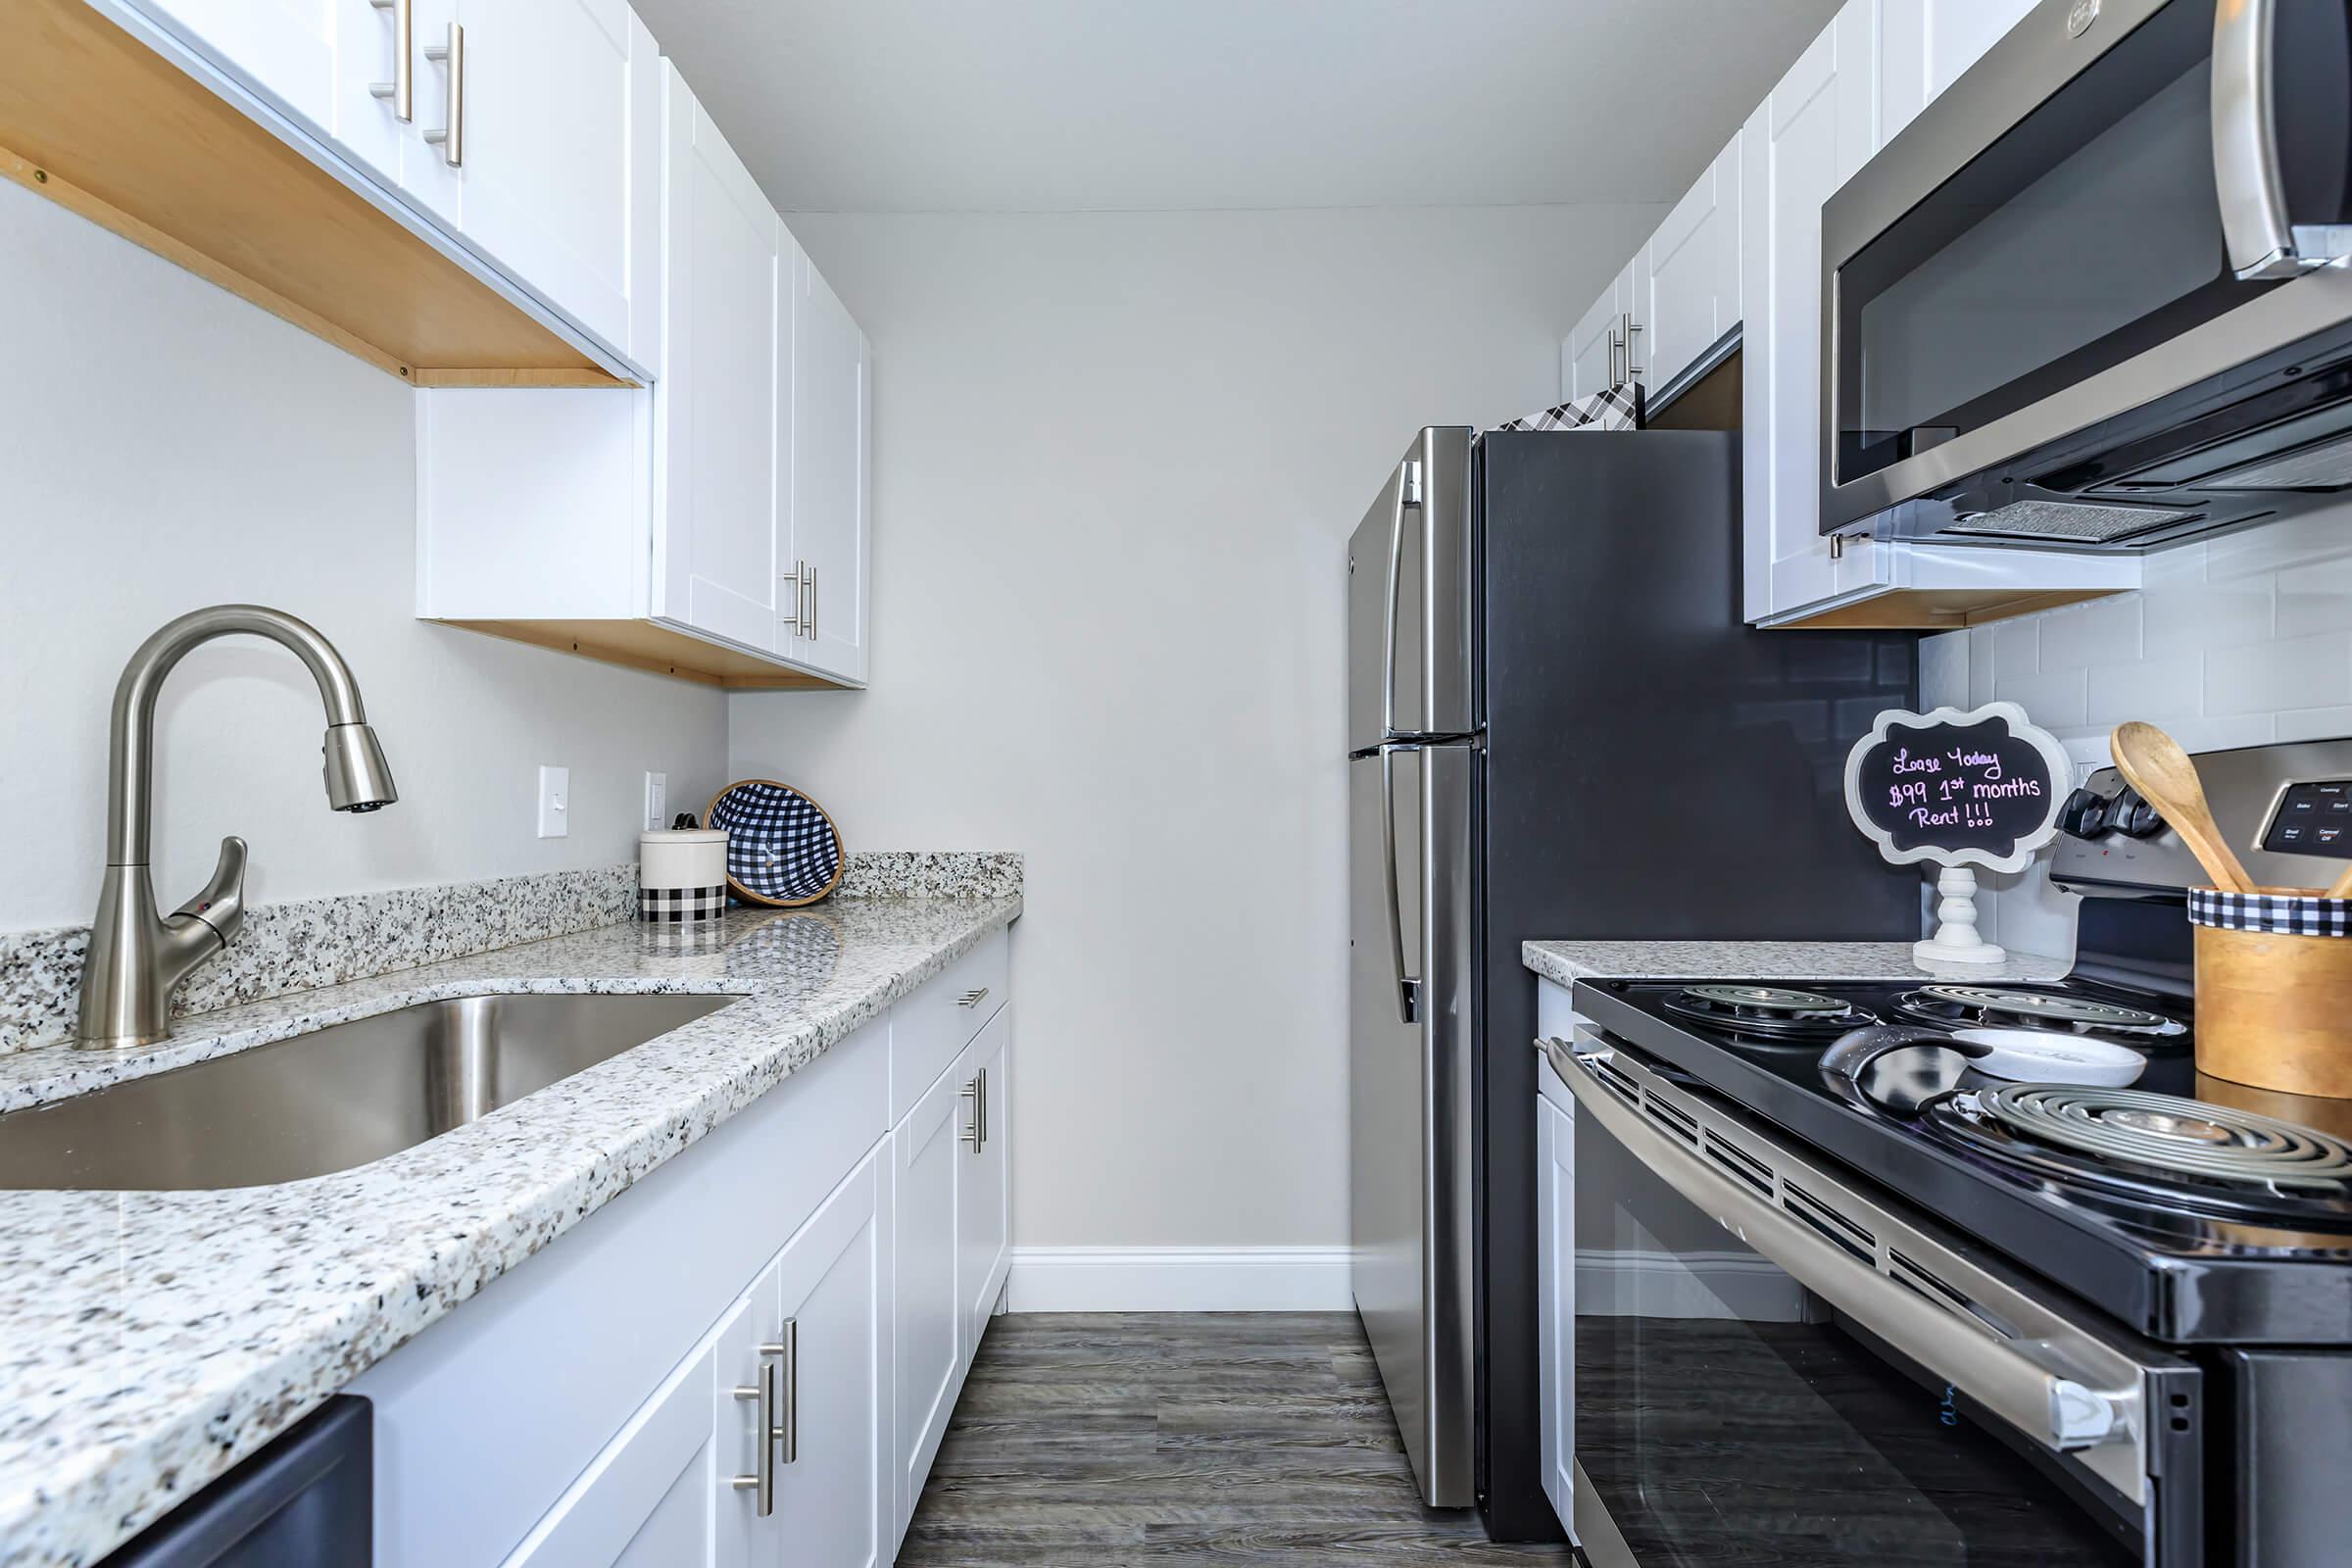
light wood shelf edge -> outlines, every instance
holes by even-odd
[[[417,386],[632,386],[262,123],[83,0],[7,0],[0,4],[0,174],[387,372]]]
[[[451,619],[423,617],[447,625],[606,662],[728,690],[855,690],[858,688],[810,673],[789,669],[750,654],[701,639],[647,619]]]
[[[2131,591],[2122,587],[2027,592],[1991,589],[1898,589],[1855,604],[1835,608],[1803,618],[1775,623],[1768,629],[1865,629],[1940,631],[1963,629]]]

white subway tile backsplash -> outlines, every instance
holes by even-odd
[[[2123,594],[2058,610],[2039,618],[2039,663],[2043,671],[2133,662],[2141,657],[2141,604],[2138,595]]]
[[[2275,578],[2277,634],[2284,639],[2352,626],[2352,557],[2314,562],[2279,571]]]
[[[2292,742],[2352,737],[2352,706],[2296,710],[2277,715],[2275,741]]]
[[[2086,723],[2085,694],[2087,670],[2079,668],[2041,672],[2013,673],[2004,668],[1997,670],[1993,697],[2022,706],[2032,720],[2045,729]]]
[[[2020,703],[2038,723],[2058,733],[2081,777],[2109,762],[2107,735],[2114,724],[2133,717],[2162,725],[2191,752],[2352,734],[2352,508],[2332,508],[2318,514],[2151,556],[2143,561],[2142,591],[1921,641],[1922,701],[1973,706],[1997,698]],[[1979,900],[2010,949],[2063,956],[2070,951],[2074,899],[2047,884],[2046,858],[2015,879],[1988,878]],[[1965,691],[1951,691],[1964,668]]]
[[[2130,718],[2161,724],[2198,714],[2202,695],[2204,653],[2189,652],[2096,665],[2087,671],[2087,721],[2110,728]]]
[[[2214,650],[2206,654],[2203,711],[2208,715],[2271,714],[2286,710],[2352,704],[2352,631],[2339,630],[2241,647]]]

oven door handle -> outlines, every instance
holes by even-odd
[[[2352,251],[2352,227],[2338,224],[2295,224],[2288,210],[2278,147],[2275,74],[2277,0],[2233,0],[2216,7],[2211,67],[2211,132],[2219,207],[2229,264],[2239,280],[2292,277],[2315,268],[2341,264]]]
[[[2036,1360],[2041,1342],[2004,1339],[1948,1311],[1848,1253],[1653,1127],[1585,1068],[1567,1075],[1581,1114],[1590,1114],[1639,1161],[1818,1297],[2034,1442],[2054,1452],[2071,1452],[2137,1439],[2141,1399],[2137,1386],[2094,1389]]]

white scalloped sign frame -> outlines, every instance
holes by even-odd
[[[1880,713],[1872,731],[1857,742],[1847,757],[1844,798],[1856,828],[1873,841],[1886,860],[1898,865],[1929,861],[1947,866],[1977,866],[2003,872],[2022,870],[2037,850],[2056,839],[2058,811],[2072,785],[2072,760],[2055,737],[2032,723],[2024,710],[2014,703],[1996,702],[1966,710],[1944,706],[1924,713],[1890,709]],[[1895,833],[1871,818],[1860,795],[1863,760],[1873,750],[1892,739],[1895,728],[1925,730],[1942,726],[1971,727],[1994,718],[2006,721],[2011,738],[2032,746],[2045,761],[2049,785],[2038,827],[2015,839],[2010,853],[1997,856],[1975,846],[1953,849],[1931,842],[1896,848]],[[1921,782],[1932,785],[1927,808],[1946,808],[1951,802],[1934,798],[1947,780],[1965,779],[1966,770],[1938,755],[1936,767],[1921,769]]]

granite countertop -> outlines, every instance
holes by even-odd
[[[189,1017],[165,1049],[104,1055],[47,1047],[0,1058],[0,1106],[16,1108],[421,1001],[487,992],[737,994],[747,999],[536,1093],[448,1135],[359,1169],[269,1188],[184,1193],[0,1192],[0,1568],[91,1564],[315,1407],[325,1396],[852,1033],[1022,910],[1014,898],[838,900],[814,910],[729,914],[716,934],[634,924],[612,926]]]
[[[1563,985],[1594,978],[1809,980],[1936,979],[1992,982],[2047,981],[2063,977],[2071,967],[2070,960],[2015,952],[1999,963],[1920,966],[1913,961],[1912,944],[1901,942],[1673,941],[1577,941],[1524,943],[1522,959],[1529,970]]]

